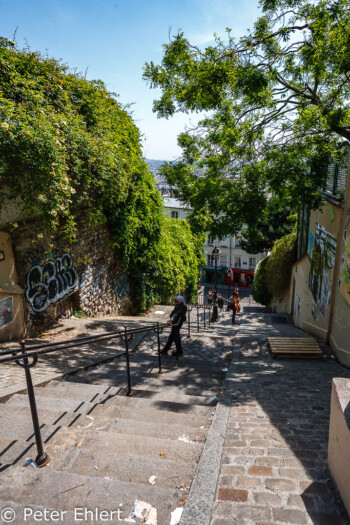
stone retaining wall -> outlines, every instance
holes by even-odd
[[[128,276],[119,262],[117,252],[112,246],[109,234],[106,228],[99,226],[92,232],[85,219],[81,218],[78,223],[78,230],[76,241],[69,246],[65,240],[62,232],[51,238],[42,233],[42,226],[37,221],[18,228],[12,235],[12,241],[19,283],[25,291],[24,295],[26,335],[30,335],[55,321],[59,316],[70,317],[75,309],[81,310],[88,315],[103,315],[127,313],[131,310],[132,305],[129,294]]]

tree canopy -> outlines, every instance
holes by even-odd
[[[161,64],[146,63],[143,76],[152,88],[159,87],[162,91],[161,97],[154,104],[154,111],[161,117],[169,118],[177,112],[205,112],[198,125],[181,133],[177,139],[183,153],[179,162],[166,164],[164,171],[170,182],[177,185],[179,196],[189,203],[196,214],[200,211],[207,216],[206,227],[215,235],[222,236],[236,231],[244,222],[250,231],[256,230],[257,216],[262,223],[269,221],[269,203],[272,194],[282,208],[294,211],[302,204],[317,207],[320,203],[320,193],[325,183],[327,165],[330,159],[338,160],[343,139],[350,140],[350,0],[260,0],[262,12],[251,31],[237,40],[228,27],[224,38],[215,36],[215,44],[202,49],[189,41],[183,33],[176,34],[165,46]]]
[[[13,41],[0,37],[0,208],[10,200],[19,205],[21,220],[35,218],[41,221],[44,234],[51,235],[52,244],[47,249],[53,248],[55,231],[65,231],[68,244],[73,241],[77,231],[77,218],[82,212],[92,226],[102,223],[108,227],[120,258],[131,277],[134,304],[141,308],[175,294],[182,288],[193,291],[198,278],[197,270],[202,258],[196,242],[199,242],[182,220],[175,226],[170,226],[162,214],[163,203],[141,151],[139,131],[128,112],[100,80],[90,81],[55,59],[27,49],[18,49]],[[167,261],[167,246],[164,239],[167,234],[172,235],[172,262]],[[183,253],[184,260],[180,260],[176,253]],[[10,230],[18,225],[9,223]]]

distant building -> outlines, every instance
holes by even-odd
[[[208,237],[203,248],[203,253],[208,263],[203,268],[202,283],[214,283],[215,275],[215,263],[212,254],[214,246],[220,247],[221,252],[217,265],[217,283],[242,287],[250,287],[253,281],[255,269],[258,263],[266,254],[262,253],[254,254],[250,254],[241,248],[240,243],[242,239],[242,235],[238,234],[224,238],[221,241]],[[232,276],[229,284],[229,277],[227,273],[228,268],[232,268]]]
[[[241,235],[237,234],[236,236],[227,237],[221,241],[208,237],[203,247],[203,254],[207,262],[202,271],[202,283],[214,283],[215,275],[214,277],[215,269],[212,253],[214,246],[218,246],[221,251],[217,266],[217,283],[234,286],[245,287],[251,286],[254,276],[255,269],[257,264],[266,254],[261,253],[252,255],[248,253],[240,247]],[[170,217],[176,219],[186,219],[190,209],[183,204],[180,200],[170,197],[164,197],[164,213]],[[231,282],[229,283],[229,277],[227,273],[228,268],[232,268],[232,273]]]

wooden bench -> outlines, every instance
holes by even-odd
[[[310,337],[306,338],[284,338],[270,337],[268,339],[271,351],[273,357],[278,358],[323,358],[323,353],[315,339]]]

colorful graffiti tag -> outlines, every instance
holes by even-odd
[[[42,312],[47,309],[49,305],[59,302],[64,298],[72,294],[78,282],[78,278],[77,273],[73,265],[71,254],[65,253],[63,255],[46,261],[42,263],[40,262],[33,264],[26,277],[26,297],[33,311],[36,313]]]
[[[311,252],[311,267],[309,276],[308,285],[316,302],[317,308],[316,318],[319,319],[319,313],[324,320],[330,299],[333,277],[333,271],[335,263],[335,258],[337,242],[336,238],[332,235],[321,225],[316,222],[315,235],[313,245],[313,249],[309,251],[309,256]]]

